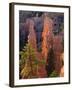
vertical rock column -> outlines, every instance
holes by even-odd
[[[35,31],[34,28],[34,24],[33,20],[29,20],[29,33],[28,38],[28,42],[35,51],[37,50],[36,37]]]
[[[46,64],[45,64],[41,67],[43,68],[42,71],[44,72],[44,76],[47,77],[46,65],[48,60],[47,61],[48,55],[48,53],[51,47],[51,43],[53,42],[51,42],[53,37],[52,28],[52,23],[53,23],[51,19],[50,19],[46,13],[44,13],[44,19],[43,17],[44,21],[43,27],[42,38],[42,54],[44,61],[45,59]]]
[[[37,56],[36,57],[37,53],[37,49],[36,38],[36,34],[34,28],[34,21],[30,19],[29,22],[29,32],[28,39],[28,43],[30,46],[34,51],[34,53],[33,53],[36,58]],[[37,69],[39,69],[36,67],[39,67],[34,64],[35,58],[34,58],[30,56],[30,62],[29,60],[31,68],[32,72],[31,71],[32,77],[33,78],[38,77],[37,73]]]
[[[50,39],[47,39],[51,37],[52,36],[49,35],[52,30],[52,21],[46,14],[45,12],[44,17],[44,27],[43,25],[44,29],[43,27],[42,40],[43,40],[42,43],[42,53],[44,57],[45,60],[47,60],[48,50],[50,46],[48,46],[49,42],[47,41]],[[49,36],[50,36],[50,37],[49,37]]]
[[[54,37],[53,46],[53,48],[55,56],[55,70],[59,76],[60,72],[62,66],[62,62],[60,56],[61,58],[62,47],[61,40],[62,42],[61,38],[62,37],[58,35]]]

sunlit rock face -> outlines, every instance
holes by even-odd
[[[62,66],[60,72],[60,77],[64,77],[64,54],[63,52],[60,56],[60,59],[62,63]]]
[[[43,39],[42,44],[42,53],[44,56],[44,58],[46,61],[48,65],[49,63],[47,73],[49,69],[50,66],[50,72],[52,67],[53,68],[52,72],[54,69],[58,74],[59,76],[62,66],[62,62],[60,58],[62,51],[62,47],[63,49],[62,44],[62,36],[58,34],[59,35],[54,36],[52,29],[53,31],[53,22],[46,14],[45,12],[44,17],[44,22],[42,36],[42,41]],[[50,60],[49,56],[48,56],[50,52],[50,49],[52,48],[54,55],[52,59]]]
[[[50,42],[49,42],[52,37],[52,36],[49,35],[52,34],[52,20],[51,19],[47,17],[46,12],[44,15],[44,22],[42,36],[42,53],[44,56],[45,60],[47,60],[48,51],[50,47]]]
[[[64,65],[61,69],[60,73],[60,77],[64,77]]]

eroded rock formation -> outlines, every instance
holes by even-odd
[[[64,74],[64,66],[62,66],[61,53],[62,55],[62,38],[59,34],[55,36],[54,35],[52,29],[53,31],[53,23],[52,19],[49,18],[46,12],[45,14],[44,12],[43,17],[35,17],[30,19],[26,19],[26,23],[23,24],[23,31],[21,32],[21,36],[23,36],[24,43],[29,43],[34,50],[35,50],[35,54],[37,58],[37,59],[40,63],[43,59],[45,62],[45,64],[38,64],[37,70],[37,74],[39,78],[46,77],[48,76],[46,75],[50,73],[51,74],[54,69],[58,74],[58,76],[63,76]],[[38,48],[41,48],[42,49],[39,53]],[[33,73],[36,74],[36,72]],[[47,68],[46,66],[47,64]]]
[[[36,34],[34,28],[34,24],[33,20],[29,20],[29,33],[28,38],[28,42],[35,51],[37,50],[36,38]]]
[[[52,20],[49,18],[48,17],[46,14],[45,12],[44,17],[44,22],[42,36],[42,53],[44,56],[45,60],[47,60],[47,57],[49,49],[51,45],[49,44],[53,43],[51,41],[52,37],[53,39],[52,34],[53,36],[52,31]]]
[[[62,62],[60,56],[61,58],[62,48],[62,42],[61,44],[62,41],[61,36],[58,35],[54,37],[53,42],[53,49],[55,57],[55,71],[59,74],[62,66]]]

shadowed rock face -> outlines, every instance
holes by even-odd
[[[34,24],[33,20],[29,20],[29,33],[28,38],[28,42],[36,52],[37,49],[37,45],[36,40],[36,34],[34,28]]]
[[[33,21],[34,19],[34,27],[36,34],[37,46],[38,49],[41,47],[42,39],[43,25],[43,19],[41,17],[35,16],[37,17],[34,17]]]
[[[57,73],[61,73],[60,72],[62,66],[62,62],[60,57],[62,52],[62,43],[61,45],[62,40],[61,36],[57,35],[59,36],[55,36],[53,42],[53,49],[55,56],[55,71],[56,69]]]
[[[20,23],[20,27],[19,32],[20,34],[19,35],[20,39],[19,37],[20,41],[19,39],[20,46],[20,50],[22,50],[26,44],[28,39],[29,30],[28,23]]]

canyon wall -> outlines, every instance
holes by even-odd
[[[53,30],[57,29],[55,30],[59,29],[58,25],[56,28],[56,25],[58,22],[59,21],[55,22],[50,17],[47,13],[43,13],[42,16],[38,17],[38,15],[25,20],[25,22],[20,24],[20,42],[23,43],[25,43],[22,45],[25,45],[27,43],[29,43],[35,51],[36,56],[39,62],[41,62],[43,59],[45,62],[45,64],[39,64],[38,67],[38,74],[39,78],[42,77],[47,77],[47,73],[48,75],[50,71],[50,75],[53,71],[57,71],[55,72],[58,73],[58,76],[63,76],[64,72],[63,71],[64,69],[62,65],[62,59],[60,57],[62,53],[63,45],[62,47],[62,42],[63,34],[61,37],[60,33],[61,34],[63,33],[56,32]],[[57,35],[54,35],[55,32],[55,34],[58,33]],[[56,17],[55,20],[57,19]],[[51,55],[52,54],[54,55]]]

